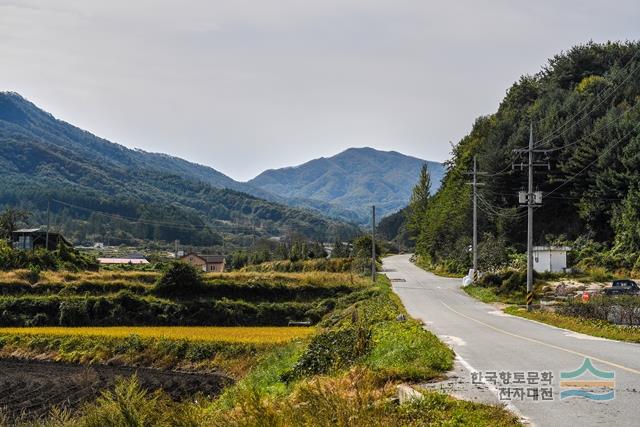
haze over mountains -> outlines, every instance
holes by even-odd
[[[209,167],[198,165],[170,156],[129,149],[100,138],[53,117],[15,93],[0,93],[0,205],[23,207],[35,213],[35,225],[44,223],[43,214],[50,197],[54,224],[77,242],[111,239],[112,242],[130,242],[138,240],[171,241],[178,239],[184,243],[200,246],[222,245],[225,235],[236,244],[246,244],[255,237],[279,236],[294,232],[312,239],[325,240],[356,235],[357,226],[330,219],[315,212],[293,208],[277,202],[260,199],[247,193],[273,198],[263,191],[235,181]]]
[[[222,242],[223,235],[274,236],[298,232],[310,238],[327,240],[356,233],[357,227],[347,222],[365,224],[369,221],[370,204],[377,204],[381,217],[406,205],[420,168],[425,161],[393,152],[385,152],[367,148],[352,148],[332,157],[312,160],[300,166],[266,171],[247,183],[239,182],[211,168],[168,155],[135,150],[105,140],[57,119],[15,93],[0,93],[0,175],[4,183],[0,187],[0,205],[19,205],[35,212],[42,212],[49,197],[55,200],[52,208],[55,220],[65,226],[77,240],[91,240],[109,234],[116,240],[149,239],[169,241],[177,239],[203,245]],[[436,190],[444,171],[441,163],[428,162]]]
[[[423,160],[396,152],[385,152],[366,147],[349,149],[331,157],[312,160],[299,166],[266,171],[249,181],[250,185],[288,199],[297,200],[303,205],[305,200],[326,202],[330,207],[323,213],[340,216],[337,210],[342,209],[352,211],[359,222],[366,223],[370,215],[371,205],[375,203],[381,217],[394,212],[405,206],[410,198],[412,189],[418,179],[419,172],[423,164],[427,163],[433,184],[431,191],[435,192],[438,188],[445,169],[441,163]],[[337,212],[331,212],[332,206]]]

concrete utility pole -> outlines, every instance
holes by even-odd
[[[371,267],[372,281],[376,283],[376,259],[375,238],[375,232],[376,222],[375,215],[376,217],[375,210],[375,204],[372,207],[372,237],[371,235],[372,240]]]
[[[473,160],[473,172],[467,172],[467,174],[472,174],[473,178],[472,182],[467,184],[473,185],[473,236],[472,241],[473,263],[473,281],[476,282],[478,278],[477,251],[477,233],[478,229],[477,224],[477,187],[485,185],[483,183],[479,183],[477,179],[478,175],[486,175],[486,172],[477,172],[477,156],[474,155]]]
[[[542,204],[542,192],[534,192],[533,185],[533,178],[534,168],[542,166],[546,167],[550,170],[550,163],[535,163],[534,158],[534,153],[546,153],[550,150],[534,150],[533,131],[533,127],[531,122],[530,127],[529,142],[528,149],[522,149],[514,150],[515,153],[528,153],[528,161],[527,165],[528,171],[528,187],[526,196],[521,193],[519,195],[520,202],[526,202],[528,212],[527,217],[527,292],[526,301],[527,311],[531,311],[533,300],[533,217],[534,207]],[[523,170],[524,166],[521,162],[518,166]]]

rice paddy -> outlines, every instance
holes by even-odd
[[[311,327],[168,327],[128,327],[123,327],[0,327],[0,335],[25,335],[48,336],[63,336],[124,338],[134,335],[143,338],[196,341],[203,342],[218,342],[264,344],[279,344],[288,342],[295,339],[307,337],[314,332],[315,328]]]

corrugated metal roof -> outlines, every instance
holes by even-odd
[[[97,258],[98,262],[101,264],[150,264],[146,259],[134,258]]]

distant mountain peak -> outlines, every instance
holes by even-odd
[[[73,238],[81,240],[105,237],[104,224],[112,221],[108,215],[118,215],[132,219],[132,224],[112,223],[111,229],[129,242],[136,239],[175,240],[205,245],[219,240],[214,231],[221,227],[234,237],[234,228],[242,227],[268,235],[278,235],[292,229],[315,239],[333,239],[341,235],[354,235],[356,226],[324,217],[315,212],[285,206],[279,197],[245,183],[240,183],[211,168],[165,154],[148,152],[113,143],[55,118],[15,92],[1,92],[0,97],[0,170],[0,205],[28,206],[35,214],[46,208],[48,196],[74,207],[65,218],[69,224],[64,231]],[[57,204],[52,209],[54,216],[61,210]],[[156,232],[146,226],[157,222]]]
[[[396,151],[384,151],[365,146],[349,148],[333,156],[314,159],[297,166],[267,170],[247,183],[285,198],[320,202],[325,204],[325,209],[330,209],[331,206],[356,213],[363,224],[367,219],[371,204],[378,206],[381,215],[397,211],[407,204],[413,187],[417,181],[420,169],[427,162],[432,178],[433,190],[437,190],[445,169],[441,163],[419,159],[415,157],[405,155]]]

